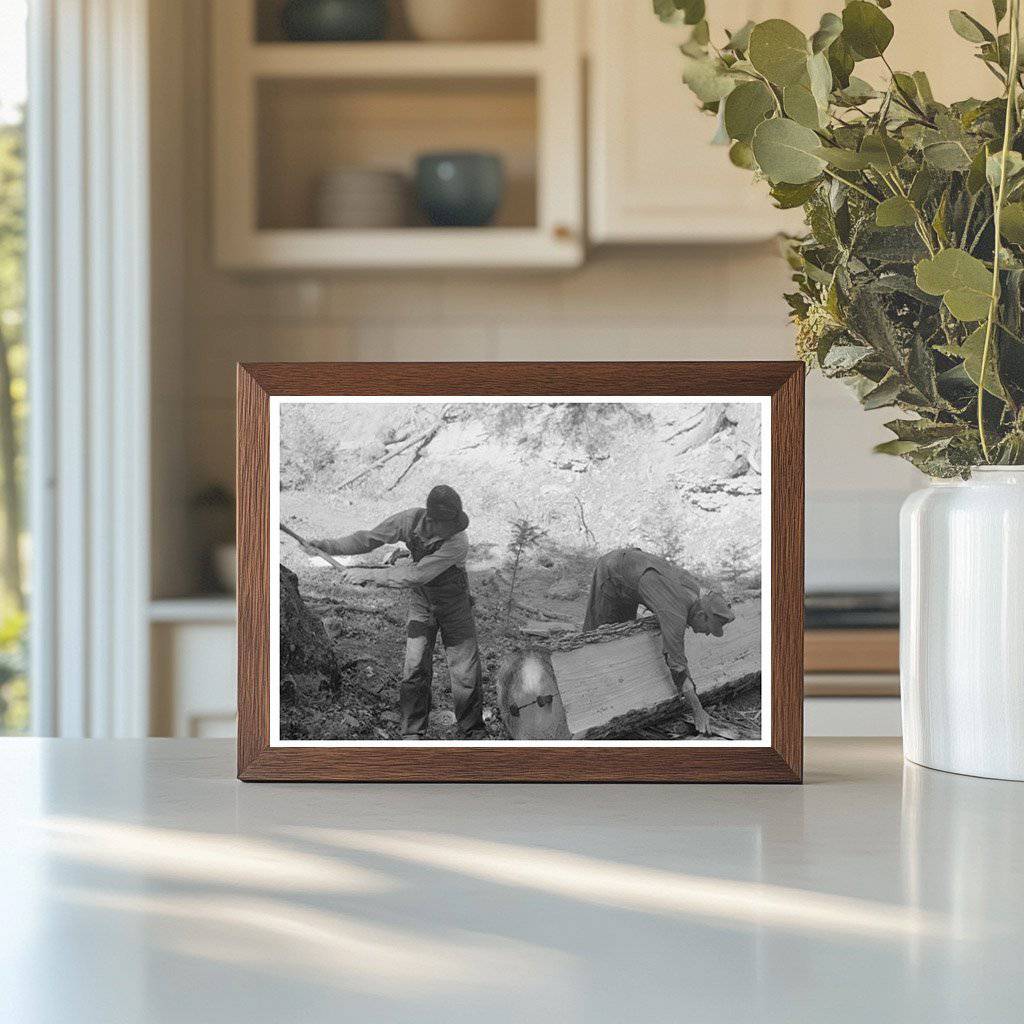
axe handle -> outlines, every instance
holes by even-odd
[[[279,526],[282,531],[295,540],[304,547],[311,546],[307,540],[281,522]],[[322,557],[336,568],[343,570],[347,568],[332,555],[326,552],[320,551],[320,556]]]

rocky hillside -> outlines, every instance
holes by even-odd
[[[443,481],[459,489],[471,520],[470,535],[476,567],[497,566],[505,561],[511,520],[524,519],[545,532],[543,547],[583,556],[629,544],[645,547],[707,576],[755,579],[758,565],[761,482],[760,406],[748,404],[457,404],[287,404],[282,411],[282,518],[294,528],[313,536],[334,536],[371,525],[400,508],[422,504],[429,487]],[[296,546],[286,543],[281,558],[295,569],[306,562]]]

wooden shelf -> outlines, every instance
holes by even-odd
[[[805,672],[816,673],[899,673],[899,632],[895,629],[826,629],[822,630],[807,630],[805,634]]]
[[[340,266],[407,268],[447,267],[490,268],[512,264],[523,267],[572,267],[579,263],[578,249],[572,236],[565,238],[561,246],[530,228],[488,228],[460,229],[411,227],[391,230],[330,230],[326,229],[264,230],[254,233],[236,246],[222,246],[221,263],[228,268],[271,269],[284,265],[300,269],[322,269]]]
[[[535,41],[460,43],[405,41],[334,43],[253,42],[254,0],[217,0],[212,7],[212,103],[214,253],[218,266],[236,270],[375,268],[560,268],[580,265],[585,251],[582,200],[582,58],[578,28],[581,0],[538,0]],[[447,149],[494,152],[504,160],[507,186],[493,227],[449,230],[421,226],[384,230],[335,230],[315,227],[314,199],[321,176],[340,166],[363,166],[411,173],[420,153]]]
[[[229,596],[201,596],[151,600],[149,607],[149,620],[153,623],[187,624],[192,623],[234,623],[237,619],[235,598]]]
[[[535,42],[462,44],[407,42],[384,43],[257,43],[246,50],[243,57],[247,72],[256,78],[284,77],[289,78],[405,78],[512,77],[537,75],[543,69],[544,51]]]

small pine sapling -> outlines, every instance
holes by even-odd
[[[546,534],[545,531],[534,525],[524,518],[510,520],[511,531],[510,540],[507,546],[512,561],[511,570],[512,571],[506,615],[506,628],[510,622],[514,600],[515,587],[522,556],[528,548],[535,547]]]

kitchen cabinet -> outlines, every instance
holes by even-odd
[[[282,38],[274,0],[218,0],[211,8],[214,255],[218,266],[231,269],[274,269],[396,267],[560,267],[577,265],[583,259],[583,172],[580,0],[534,0],[533,38],[478,42],[423,42],[402,34],[372,42],[294,42]],[[483,228],[432,227],[410,201],[402,226],[324,227],[315,214],[315,196],[322,182],[337,171],[400,172],[408,190],[418,154],[467,150],[499,154],[507,183],[495,222]]]
[[[588,11],[588,191],[590,239],[596,243],[662,242],[692,243],[758,240],[802,227],[801,211],[778,211],[769,203],[766,184],[753,182],[751,174],[730,164],[725,148],[709,145],[716,128],[714,119],[699,111],[692,95],[682,83],[678,45],[688,37],[689,27],[661,24],[645,0],[590,0]],[[937,98],[946,101],[969,96],[991,96],[998,84],[972,55],[972,46],[952,33],[944,8],[904,2],[886,10],[897,28],[889,56],[894,67],[928,71]],[[738,0],[734,3],[709,5],[714,31],[740,27],[746,20],[787,19],[809,34],[816,28],[822,11],[843,7],[810,0]],[[961,6],[988,24],[993,19],[989,0],[971,0]],[[870,79],[886,72],[876,60],[877,69],[860,63],[857,74]]]
[[[588,125],[589,220],[591,240],[597,243],[630,242],[717,242],[764,239],[800,224],[799,210],[782,215],[770,205],[765,184],[753,182],[751,174],[730,164],[726,148],[709,145],[716,129],[715,119],[700,111],[689,90],[682,84],[678,45],[688,37],[689,27],[660,23],[648,3],[617,0],[589,0]],[[749,20],[783,17],[802,25],[817,24],[819,4],[801,0],[744,0],[712,8],[710,15],[734,29]]]

